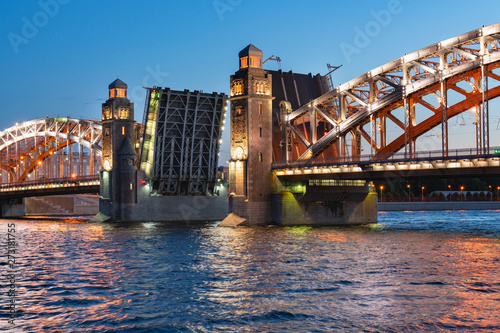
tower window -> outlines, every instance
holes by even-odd
[[[115,96],[115,89],[113,88],[114,89],[110,89],[109,92],[109,98],[114,98]]]
[[[262,104],[259,104],[258,108],[259,110],[259,114],[262,114]]]
[[[239,79],[240,80],[235,80],[233,83],[233,85],[231,93],[233,96],[236,95],[242,95],[244,92],[244,84],[243,80]]]
[[[254,89],[255,93],[260,94],[266,94],[266,86],[265,82],[260,81],[256,81],[254,85]]]
[[[109,106],[105,106],[104,108],[103,106],[103,120],[111,119],[112,118],[112,114],[111,109]]]
[[[247,68],[248,66],[248,56],[244,56],[246,57],[241,57],[240,60],[240,66],[241,70],[243,68]]]
[[[127,108],[119,108],[119,118],[123,119],[127,119],[129,116],[129,109]]]
[[[263,156],[262,152],[259,152],[259,162],[262,162],[263,160]]]
[[[122,135],[125,135],[125,128],[126,127],[122,126]]]
[[[260,57],[252,57],[251,55],[250,59],[251,63],[250,65],[251,67],[260,68],[262,67],[261,61],[262,61]]]
[[[126,89],[116,89],[117,92],[116,97],[121,98],[126,98]]]
[[[259,128],[260,136],[261,138],[262,136],[262,127]]]
[[[242,112],[241,108],[237,108],[236,111],[236,116],[241,116]]]

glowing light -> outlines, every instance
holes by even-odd
[[[75,176],[77,175],[73,173],[71,176],[73,178],[77,177]]]

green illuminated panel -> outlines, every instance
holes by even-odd
[[[157,121],[157,115],[159,103],[161,96],[161,91],[156,92],[151,90],[149,105],[147,112],[146,118],[145,131],[142,154],[141,159],[140,169],[144,171],[146,178],[151,179],[153,170],[154,156],[154,148],[156,131]]]

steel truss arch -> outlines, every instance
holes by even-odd
[[[29,121],[18,124],[0,132],[0,155],[1,159],[0,168],[8,173],[10,182],[24,181],[35,168],[45,160],[57,152],[73,144],[77,144],[88,149],[94,154],[100,154],[102,150],[101,146],[102,132],[102,127],[100,123],[96,121],[66,118],[45,118]]]
[[[283,117],[284,121],[294,134],[300,132],[294,123],[301,117],[309,113],[310,119],[317,119],[332,124],[328,132],[310,134],[318,140],[300,140],[307,148],[298,160],[315,158],[333,144],[343,144],[346,134],[353,133],[358,137],[363,137],[369,142],[373,156],[392,154],[403,148],[409,153],[413,151],[416,138],[442,123],[442,143],[443,155],[447,150],[447,123],[450,118],[468,109],[476,107],[477,119],[476,123],[477,145],[479,151],[486,150],[489,145],[488,110],[488,100],[500,96],[500,87],[488,89],[488,78],[500,81],[500,77],[491,71],[500,67],[500,24],[494,24],[435,44],[404,56],[370,71],[332,90]],[[384,130],[385,122],[387,118],[403,129],[405,134],[387,144]],[[424,121],[416,124],[414,107],[418,103],[435,113]],[[447,92],[450,88],[465,96],[465,100],[453,105],[448,105]],[[440,105],[434,106],[422,99],[429,94],[435,95]],[[463,91],[456,84],[462,81],[468,82],[471,86],[471,92]],[[390,112],[401,107],[404,112],[404,120],[398,119]],[[371,123],[370,134],[362,128],[367,123]],[[311,130],[317,130],[317,126],[311,126]],[[344,146],[340,151],[346,151]]]

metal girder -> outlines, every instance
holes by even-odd
[[[442,91],[441,87],[435,88],[443,82],[462,75],[476,71],[484,66],[500,64],[500,24],[495,24],[452,38],[443,41],[404,56],[384,65],[374,69],[332,90],[299,108],[288,115],[286,125],[290,127],[294,133],[300,132],[294,128],[294,120],[306,113],[318,112],[334,100],[341,100],[346,96],[352,100],[345,108],[345,119],[339,119],[338,126],[334,126],[326,135],[311,143],[301,140],[306,147],[306,151],[300,156],[298,160],[313,158],[319,155],[323,151],[357,126],[363,125],[370,122],[370,117],[380,112],[385,112],[386,116],[392,120],[397,119],[387,113],[396,108],[405,106],[407,100],[414,102],[413,96],[429,91]],[[482,82],[482,106],[478,113],[482,120],[480,127],[481,145],[489,145],[489,130],[484,120],[488,118],[487,105],[488,98],[494,98],[492,94],[488,94],[487,84]],[[404,126],[406,141],[411,153],[417,137],[409,133],[415,125],[411,123],[414,119],[414,115],[409,115],[408,123]],[[442,122],[447,122],[449,118],[456,114],[441,114],[449,110],[441,105],[433,110]],[[447,127],[443,127],[443,153],[447,148]],[[384,83],[376,87],[382,87],[384,91],[372,90],[379,81]],[[467,94],[467,100],[475,100],[475,92]],[[379,145],[381,149],[386,150],[394,145]],[[494,74],[489,71],[481,77],[493,77]],[[431,106],[422,99],[420,104],[427,107]],[[456,89],[452,84],[447,84],[448,89]],[[397,125],[401,127],[403,121],[396,121]],[[446,97],[441,99],[440,103],[447,102]],[[329,122],[329,117],[323,117]],[[381,138],[386,134],[381,133]]]
[[[73,154],[71,146],[76,143],[79,147],[78,151],[82,152],[81,146],[88,148],[89,152],[85,158],[89,161],[89,168],[83,168],[81,154],[78,158],[79,162],[78,176],[83,176],[83,169],[88,169],[89,173],[94,174],[98,172],[98,156],[101,152],[102,125],[98,121],[65,118],[45,118],[29,121],[18,124],[0,132],[0,169],[8,172],[8,182],[17,182],[29,179],[53,177],[70,177],[72,173]]]

